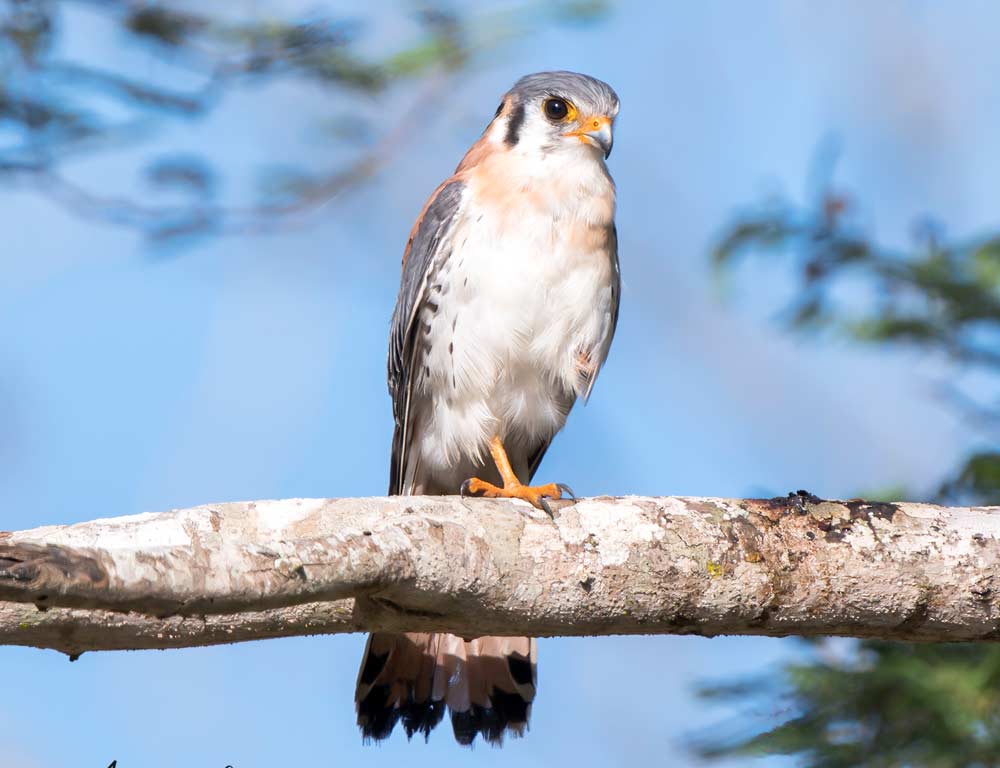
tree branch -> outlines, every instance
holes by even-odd
[[[450,497],[409,497],[231,503],[0,534],[0,602],[0,643],[56,649],[75,655],[87,650],[182,647],[282,636],[362,631],[446,631],[469,637],[485,634],[525,635],[660,634],[845,635],[916,641],[1000,640],[1000,508],[825,501],[802,493],[769,500],[651,497],[597,498],[558,503],[555,520],[521,503]]]

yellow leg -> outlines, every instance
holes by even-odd
[[[515,498],[527,501],[537,508],[542,509],[552,516],[552,511],[547,503],[547,499],[561,499],[564,493],[572,497],[573,493],[567,485],[554,483],[537,486],[526,486],[519,481],[512,468],[505,449],[499,436],[494,436],[490,442],[490,451],[503,482],[503,488],[477,478],[471,478],[462,484],[461,493],[493,498]]]

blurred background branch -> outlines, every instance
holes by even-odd
[[[601,16],[606,4],[593,0],[532,0],[504,10],[475,10],[432,4],[411,7],[417,30],[411,43],[390,53],[372,57],[363,51],[367,27],[350,17],[282,15],[240,11],[238,6],[105,0],[1,0],[0,19],[0,179],[25,185],[82,216],[138,229],[155,241],[205,233],[235,233],[269,228],[322,205],[345,189],[364,181],[392,157],[421,115],[433,110],[448,79],[486,53],[545,24],[584,21]],[[87,155],[143,147],[165,124],[206,118],[233,90],[257,88],[276,81],[309,81],[330,103],[380,98],[402,83],[412,90],[408,108],[386,110],[390,117],[376,126],[341,118],[341,135],[328,138],[349,145],[344,135],[377,136],[365,146],[354,146],[343,163],[331,168],[302,167],[262,170],[258,201],[239,206],[220,200],[218,170],[209,152],[140,158],[147,194],[130,196],[105,189],[93,179],[76,182],[65,166]],[[124,54],[96,63],[73,56],[73,38],[94,25],[115,27]]]
[[[833,333],[862,344],[887,348],[905,346],[943,363],[936,394],[984,440],[984,446],[960,459],[958,466],[927,490],[911,489],[906,496],[930,501],[993,504],[1000,502],[1000,288],[1000,231],[968,239],[953,239],[931,218],[914,225],[909,249],[888,249],[874,240],[861,223],[855,198],[827,183],[807,206],[775,199],[735,218],[722,234],[712,259],[717,269],[729,270],[742,258],[781,259],[797,280],[797,288],[781,316],[787,330],[798,333]],[[975,768],[1000,764],[1000,649],[988,644],[916,645],[879,641],[810,640],[806,657],[760,675],[702,685],[700,692],[704,700],[738,707],[742,713],[725,727],[693,737],[692,748],[706,760],[769,755],[791,755],[816,768]],[[989,567],[982,567],[983,578],[993,580]]]
[[[852,196],[826,184],[811,204],[801,205],[775,199],[737,217],[724,231],[712,257],[717,269],[728,269],[740,258],[783,259],[797,278],[798,287],[781,316],[787,330],[800,333],[831,332],[871,346],[905,346],[942,361],[944,372],[936,389],[938,395],[964,416],[972,429],[995,444],[1000,441],[1000,232],[953,241],[933,219],[923,219],[913,227],[912,248],[903,251],[884,247],[867,235]],[[955,471],[921,496],[943,502],[1000,504],[1000,450],[985,449],[967,456]]]

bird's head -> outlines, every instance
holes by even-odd
[[[569,149],[578,150],[582,147],[608,158],[612,148],[613,139],[612,128],[619,109],[619,100],[613,89],[606,83],[586,75],[563,71],[535,73],[521,78],[505,96],[494,120],[495,130],[502,130],[503,141],[508,147],[540,151],[544,153]]]

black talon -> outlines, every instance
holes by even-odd
[[[545,512],[554,520],[554,514],[552,509],[548,503],[547,498],[543,496],[539,496],[539,502]]]
[[[475,497],[471,490],[471,479],[467,479],[461,484],[460,489],[460,496],[463,497],[470,496]]]
[[[557,486],[563,494],[567,495],[573,501],[577,500],[576,496],[572,489],[567,485],[562,483],[558,483]]]

